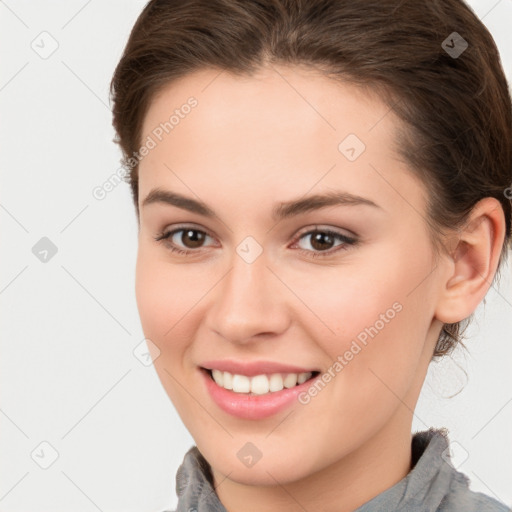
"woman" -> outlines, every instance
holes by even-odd
[[[462,328],[485,296],[504,259],[511,236],[512,130],[511,100],[494,40],[463,1],[223,0],[151,0],[137,20],[112,81],[114,125],[129,175],[140,230],[135,289],[141,322],[161,382],[197,445],[188,451],[177,475],[178,510],[279,511],[506,511],[507,507],[493,498],[469,490],[467,477],[452,467],[446,430],[431,429],[411,434],[414,410],[430,362],[451,352],[461,340]]]

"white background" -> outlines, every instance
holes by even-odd
[[[109,82],[133,24],[146,1],[138,0],[69,0],[65,2],[7,0],[0,3],[0,167],[2,174],[0,209],[2,252],[0,283],[2,356],[0,360],[1,390],[0,416],[1,432],[0,512],[32,512],[155,511],[176,507],[175,473],[187,449],[194,444],[161,386],[152,366],[144,366],[132,353],[143,339],[134,296],[134,269],[136,254],[136,219],[128,185],[122,182],[102,202],[93,197],[92,190],[106,181],[119,167],[120,152],[113,141],[108,95]],[[471,480],[471,487],[512,505],[512,316],[511,269],[506,266],[500,284],[490,290],[468,334],[469,356],[458,350],[452,358],[432,365],[417,408],[413,428],[421,431],[429,426],[448,427],[454,447],[454,460]],[[508,78],[512,81],[512,0],[469,2],[496,39]],[[42,237],[48,237],[59,250],[47,263],[41,262],[31,250]],[[45,60],[30,47],[45,37],[45,49],[51,48],[53,37],[59,48]],[[59,455],[47,470],[38,465],[51,462],[52,448],[41,444],[47,441]]]

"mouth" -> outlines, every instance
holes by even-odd
[[[321,373],[317,370],[301,373],[272,373],[249,376],[200,367],[201,371],[207,374],[212,381],[218,386],[222,388],[238,394],[250,396],[271,394],[276,393],[285,389],[290,389],[316,378]]]

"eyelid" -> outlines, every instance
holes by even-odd
[[[360,238],[354,234],[348,235],[338,231],[339,228],[324,227],[316,225],[318,226],[308,228],[298,233],[294,239],[291,246],[293,248],[297,247],[297,250],[303,254],[308,258],[313,259],[317,259],[335,257],[342,251],[345,251],[360,244]],[[325,233],[342,243],[340,243],[325,251],[317,251],[304,249],[298,246],[301,239],[305,236],[310,236],[316,232]]]
[[[315,231],[330,232],[334,233],[341,236],[351,239],[358,239],[358,235],[351,231],[345,228],[341,228],[333,227],[327,225],[323,225],[315,224],[317,225],[310,226],[299,231],[297,235],[295,235],[295,239],[299,239],[302,235],[308,234]]]
[[[342,228],[334,228],[329,226],[316,224],[302,229],[293,237],[293,244],[304,235],[316,231],[320,231],[331,232],[337,235],[343,236],[350,239],[357,239],[358,235],[349,230],[344,229],[345,233],[337,231]],[[212,235],[209,231],[201,226],[193,224],[172,225],[172,229],[168,230],[164,228],[158,232],[157,238],[160,236],[165,235],[168,237],[178,231],[189,229],[196,230],[204,233],[214,240],[216,237]]]
[[[201,226],[190,223],[186,223],[182,224],[178,224],[166,227],[158,231],[158,235],[166,235],[177,232],[177,231],[190,229],[205,233],[207,235],[211,238],[216,238],[208,230]]]
[[[157,235],[153,237],[156,241],[167,242],[176,232],[185,231],[189,229],[203,233],[212,239],[216,238],[206,229],[197,225],[191,224],[184,224],[182,225],[178,224],[172,226],[172,229],[164,228],[157,233]],[[196,253],[200,252],[203,247],[195,249],[181,249],[184,251],[194,252]]]
[[[345,234],[339,231],[342,228],[334,228],[317,224],[302,229],[294,236],[291,247],[295,248],[302,237],[318,232],[326,233],[338,239],[341,243],[325,251],[313,251],[297,247],[297,250],[308,258],[326,258],[337,255],[338,252],[348,249],[359,244],[360,240],[358,235],[349,230],[345,230],[351,234]],[[154,239],[158,242],[167,245],[169,251],[186,256],[200,255],[206,247],[201,247],[193,249],[183,248],[169,241],[177,232],[184,231],[188,229],[200,232],[213,239],[215,238],[209,231],[192,224],[185,224],[183,225],[176,225],[170,230],[163,229]]]

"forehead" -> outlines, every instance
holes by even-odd
[[[341,136],[347,128],[362,135],[374,128],[377,123],[384,122],[384,131],[389,134],[389,128],[397,122],[387,105],[374,93],[357,85],[328,78],[318,70],[302,65],[294,66],[272,65],[260,69],[252,75],[235,75],[225,70],[207,69],[196,71],[178,79],[163,87],[152,99],[144,120],[143,132],[149,131],[193,96],[197,99],[200,107],[194,111],[194,117],[199,118],[204,131],[214,135],[220,128],[235,125],[245,127],[250,126],[255,128],[263,124],[270,130],[286,131],[291,126],[303,133],[308,125],[311,132],[324,132]]]
[[[397,192],[390,191],[390,183],[378,176],[392,167],[395,174],[408,174],[402,179],[413,180],[412,175],[399,157],[395,143],[395,134],[399,122],[391,110],[377,95],[348,82],[334,81],[316,70],[302,66],[269,66],[250,76],[240,76],[216,69],[206,69],[189,74],[167,85],[152,100],[144,120],[141,140],[151,137],[155,139],[155,129],[161,138],[140,164],[140,196],[163,180],[172,187],[177,178],[169,173],[169,168],[186,174],[188,182],[196,190],[211,190],[222,182],[236,190],[248,189],[248,175],[256,186],[271,186],[281,191],[293,184],[294,192],[306,193],[318,181],[326,188],[343,186],[348,192],[361,193],[362,189],[373,190],[373,195],[386,194],[391,202],[397,200]],[[183,108],[194,98],[196,105],[192,108]],[[174,115],[172,126],[167,122]],[[167,125],[168,132],[162,130]]]

